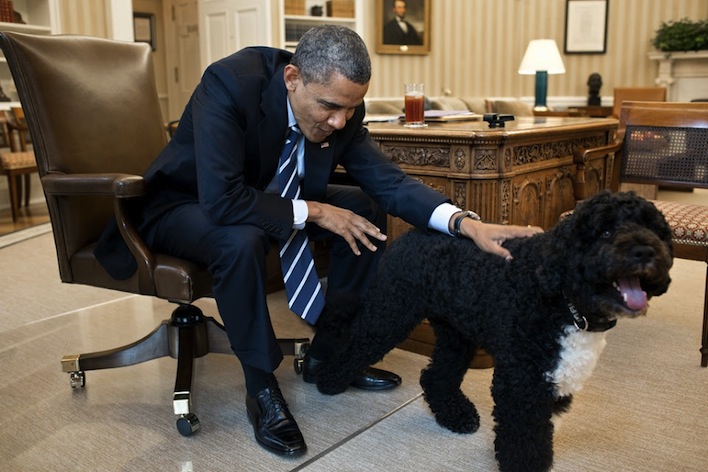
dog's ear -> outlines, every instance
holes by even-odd
[[[540,289],[543,295],[550,296],[558,293],[562,290],[564,281],[567,276],[567,259],[570,247],[573,243],[575,230],[575,214],[563,218],[550,232],[552,237],[546,239],[541,251],[543,259],[542,263],[536,271]]]
[[[645,200],[641,208],[643,215],[648,227],[657,234],[660,239],[667,245],[673,258],[673,234],[671,229],[662,212],[658,210],[654,204]]]

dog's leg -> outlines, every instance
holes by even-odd
[[[386,354],[403,341],[406,337],[422,319],[422,315],[413,313],[405,305],[403,301],[401,306],[394,306],[392,299],[379,303],[380,298],[375,302],[369,301],[351,321],[350,342],[337,353],[322,363],[317,373],[317,387],[321,393],[331,395],[341,393],[346,390],[356,375],[371,365],[381,361]]]
[[[517,359],[505,359],[502,364],[496,362],[492,390],[495,404],[493,414],[495,421],[495,443],[496,457],[502,472],[540,472],[550,470],[553,460],[553,427],[551,417],[556,405],[552,386],[543,380],[543,373],[535,370]]]
[[[423,370],[420,381],[427,401],[438,423],[442,426],[454,432],[461,433],[473,433],[479,428],[480,420],[479,415],[474,405],[464,394],[460,388],[462,381],[476,350],[475,348],[458,335],[454,329],[445,323],[431,320],[431,324],[434,328],[436,339],[431,361],[427,368]]]

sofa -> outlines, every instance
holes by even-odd
[[[516,116],[533,116],[533,106],[520,100],[508,99],[493,99],[482,97],[465,97],[443,96],[441,97],[426,97],[426,109],[437,110],[468,110],[478,114],[491,113],[512,114]],[[399,98],[366,98],[365,102],[367,114],[399,114],[403,112],[404,102],[403,97]]]

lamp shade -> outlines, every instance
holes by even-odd
[[[545,71],[549,74],[561,74],[565,73],[565,68],[558,48],[555,40],[549,39],[536,39],[530,41],[528,45],[519,67],[518,73],[524,75],[532,75],[539,71]]]

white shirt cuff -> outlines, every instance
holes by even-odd
[[[433,212],[429,220],[428,225],[431,228],[438,231],[452,236],[452,234],[449,230],[449,224],[450,220],[455,213],[462,211],[461,209],[449,203],[441,203]]]
[[[452,235],[449,229],[449,221],[455,213],[463,211],[450,203],[443,203],[434,210],[428,222],[429,227],[440,232]],[[292,200],[294,218],[293,229],[302,230],[305,226],[307,218],[309,215],[307,204],[305,200]]]
[[[293,224],[293,229],[300,230],[304,229],[306,224],[307,219],[309,215],[308,207],[306,201],[297,199],[298,200],[292,200],[293,208],[294,219]]]

